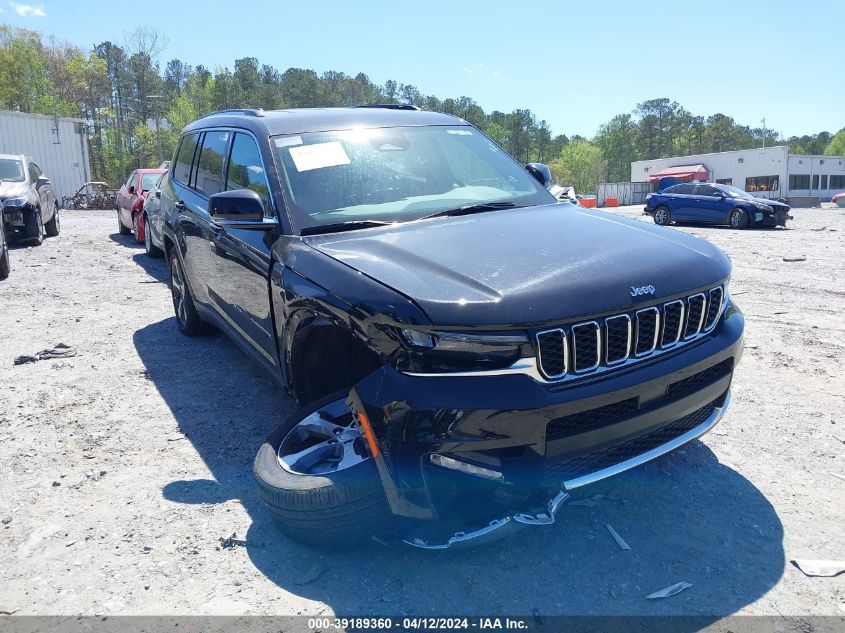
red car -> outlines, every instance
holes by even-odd
[[[118,226],[120,234],[125,235],[132,233],[136,242],[144,242],[144,232],[143,221],[141,212],[147,195],[162,174],[166,172],[166,169],[139,169],[132,172],[127,180],[121,187],[117,194],[116,201],[118,220]]]

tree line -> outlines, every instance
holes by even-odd
[[[31,31],[0,24],[0,109],[85,118],[87,122],[93,177],[115,184],[122,182],[133,168],[157,166],[161,159],[170,159],[182,127],[207,112],[228,108],[259,107],[266,109],[341,106],[374,103],[403,103],[459,116],[481,129],[521,162],[548,162],[559,184],[574,185],[579,192],[593,193],[598,182],[629,181],[632,160],[751,148],[759,145],[788,144],[793,153],[822,154],[845,154],[845,128],[835,135],[827,132],[784,139],[776,130],[741,125],[723,113],[698,117],[668,98],[651,99],[637,105],[630,113],[619,114],[600,127],[593,138],[553,133],[548,123],[526,108],[509,112],[486,111],[470,97],[444,98],[423,94],[416,86],[389,80],[377,85],[363,72],[353,76],[342,72],[292,68],[282,71],[251,56],[235,60],[232,69],[189,65],[181,60],[159,61],[168,43],[155,28],[138,27],[120,44],[106,40],[90,50]],[[155,132],[155,122],[160,121],[160,135]]]

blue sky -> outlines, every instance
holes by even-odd
[[[764,116],[768,126],[787,136],[845,128],[845,74],[841,33],[845,20],[845,2],[838,0],[709,0],[705,2],[526,2],[490,0],[485,2],[379,0],[299,2],[146,0],[133,4],[132,17],[113,0],[23,0],[19,3],[0,0],[0,22],[30,28],[88,47],[107,39],[122,43],[126,33],[141,24],[156,26],[170,41],[160,61],[177,57],[193,65],[232,66],[236,57],[253,56],[282,70],[292,67],[367,73],[376,84],[391,79],[416,85],[423,93],[444,97],[471,96],[486,110],[527,107],[559,133],[593,136],[599,125],[645,99],[667,96],[696,114],[726,113],[745,125],[758,126]]]

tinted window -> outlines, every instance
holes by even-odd
[[[830,175],[830,180],[829,185],[831,189],[836,189],[845,188],[845,176],[839,175]]]
[[[671,193],[687,195],[693,195],[695,191],[695,185],[691,184],[683,184],[675,186],[672,190]]]
[[[265,209],[269,210],[269,188],[267,178],[263,168],[258,147],[255,141],[248,135],[241,133],[236,133],[233,141],[227,173],[226,190],[239,189],[251,189],[259,195],[264,203]]]
[[[810,189],[810,174],[803,175],[795,174],[791,174],[789,177],[789,189]]]
[[[214,130],[205,133],[197,164],[195,180],[195,187],[207,195],[210,196],[223,190],[223,161],[231,132]]]
[[[177,156],[173,172],[173,179],[187,185],[190,180],[191,168],[194,154],[199,138],[199,132],[191,135],[183,137]]]
[[[700,185],[697,192],[697,195],[704,196],[718,197],[722,195],[722,192],[712,186],[708,185]]]
[[[33,184],[37,181],[41,174],[41,172],[37,165],[33,163],[29,163],[28,168],[30,180]]]
[[[779,182],[777,176],[759,176],[746,178],[745,189],[747,192],[768,191],[775,191],[779,190]]]

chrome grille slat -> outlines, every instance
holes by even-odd
[[[677,347],[683,346],[703,336],[715,328],[724,311],[726,294],[721,285],[707,291],[628,313],[615,314],[596,321],[588,321],[536,332],[534,338],[540,376],[547,381],[555,382],[577,378],[592,373],[597,373],[671,351]]]
[[[576,324],[572,326],[572,361],[573,369],[577,374],[593,370],[601,364],[601,329],[597,321]]]

